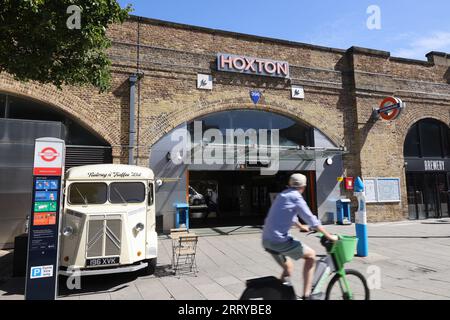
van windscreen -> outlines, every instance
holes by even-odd
[[[70,185],[69,194],[69,203],[75,205],[101,204],[106,203],[107,199],[107,185],[104,183],[74,183]]]
[[[116,183],[111,183],[109,187],[110,187],[110,203],[142,203],[145,199],[145,187],[144,183],[138,182],[118,182]]]

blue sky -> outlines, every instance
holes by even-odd
[[[120,0],[121,5],[132,3],[135,15],[212,28],[276,38],[346,49],[352,46],[358,46],[388,51],[394,56],[425,60],[425,54],[431,51],[441,51],[450,53],[450,0],[430,0],[426,1],[408,0],[370,0],[315,0],[311,1],[293,0],[220,0]],[[377,5],[381,11],[381,30],[370,30],[367,26],[367,21],[371,15],[366,12],[371,5]]]

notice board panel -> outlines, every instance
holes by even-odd
[[[384,202],[382,203],[393,202],[399,202],[401,201],[400,190],[400,179],[398,178],[378,178],[377,180],[378,202]]]
[[[378,178],[368,178],[364,179],[365,190],[366,200],[367,203],[392,203],[401,202],[400,182],[400,178],[384,178],[380,177]]]

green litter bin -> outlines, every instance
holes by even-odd
[[[335,256],[338,266],[336,267],[341,268],[344,264],[353,260],[355,254],[358,238],[351,236],[339,236],[339,239],[333,247],[330,253],[331,253]]]

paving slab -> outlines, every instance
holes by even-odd
[[[171,277],[165,277],[160,279],[162,284],[174,299],[179,300],[205,300],[205,297],[192,285],[187,281],[185,277],[181,278]]]
[[[266,276],[280,276],[281,270],[273,258],[262,249],[260,230],[252,228],[250,234],[242,233],[243,228],[238,232],[205,232],[206,236],[199,238],[197,257],[198,276],[181,274],[174,276],[171,269],[172,241],[164,236],[159,237],[158,265],[155,275],[142,277],[136,274],[113,275],[82,280],[82,290],[74,291],[62,290],[62,299],[80,300],[91,299],[144,299],[155,300],[178,299],[217,299],[234,300],[239,298],[245,288],[245,280]],[[380,288],[370,291],[373,300],[436,299],[450,300],[450,221],[428,220],[426,221],[409,221],[394,223],[369,224],[369,256],[364,258],[356,257],[346,267],[358,270],[370,279],[369,283],[381,284]],[[12,252],[1,252],[0,263],[0,300],[23,299],[24,278],[11,278]],[[321,254],[325,253],[317,238],[293,231],[293,235]],[[303,261],[296,261],[294,274],[292,278],[297,292],[301,292]],[[355,235],[355,226],[327,226],[330,232],[340,234]],[[379,273],[380,279],[375,278],[374,270]]]
[[[172,300],[174,299],[168,290],[162,283],[159,278],[153,278],[138,280],[135,284],[139,292],[143,299],[148,300]]]
[[[234,300],[235,298],[232,294],[227,291],[226,289],[215,282],[211,282],[207,283],[198,285],[195,285],[195,287],[206,299],[211,300]]]

